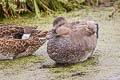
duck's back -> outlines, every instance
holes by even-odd
[[[1,31],[0,36],[0,38],[3,38],[8,37],[8,38],[13,35],[17,33],[24,33],[24,31],[23,27],[9,26],[11,27],[5,26],[1,27],[0,28],[0,33]]]
[[[0,24],[0,38],[2,38],[6,39],[4,38],[8,39],[13,37],[19,39],[21,39],[22,35],[25,34],[29,34],[35,31],[33,30],[36,30],[37,26],[22,26],[11,24]]]

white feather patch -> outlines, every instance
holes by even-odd
[[[23,34],[22,39],[29,39],[29,38],[31,34]]]

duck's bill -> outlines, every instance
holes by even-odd
[[[57,35],[58,34],[52,33],[49,35],[47,35],[46,39],[49,39],[47,40],[55,38]]]

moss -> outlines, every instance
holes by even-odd
[[[1,70],[6,69],[18,69],[26,67],[31,65],[32,64],[29,65],[29,63],[32,63],[33,64],[37,62],[37,61],[41,61],[42,62],[44,58],[40,56],[27,56],[29,57],[25,57],[12,60],[0,60],[0,68]]]
[[[97,61],[97,57],[95,58],[96,57],[92,57],[90,58],[86,61],[80,63],[74,64],[56,64],[52,67],[54,68],[49,69],[54,73],[58,73],[69,72],[75,72],[79,70],[79,71],[83,71],[94,67],[94,66],[98,64]]]

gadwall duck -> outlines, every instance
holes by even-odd
[[[93,53],[93,52],[95,49],[97,43],[98,31],[98,24],[96,22],[92,21],[87,21],[82,24],[82,22],[76,22],[70,23],[63,18],[62,17],[58,17],[58,18],[54,20],[53,25],[53,29],[51,30],[51,34],[48,36],[47,37],[49,40],[47,44],[47,50],[48,54],[52,60],[53,59],[56,63],[75,63],[84,61],[88,59],[88,57],[90,57]]]
[[[12,38],[21,39],[23,34],[28,34],[33,32],[31,31],[33,31],[38,27],[34,26],[22,26],[10,24],[0,24],[0,38],[8,39],[14,37]]]
[[[8,39],[0,38],[0,59],[13,59],[21,57],[26,56],[32,55],[36,50],[46,42],[46,36],[48,32],[49,31],[36,30],[30,34],[29,37],[25,38],[22,37],[22,39],[16,39],[12,38]],[[25,35],[24,33],[23,37]]]

